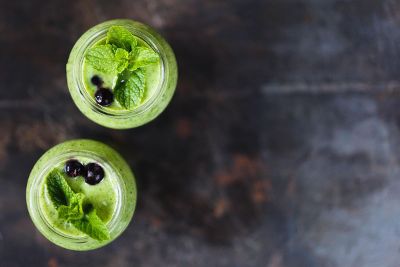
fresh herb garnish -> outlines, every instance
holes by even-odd
[[[113,26],[108,30],[105,44],[96,45],[88,50],[85,56],[88,63],[95,69],[106,74],[113,74],[118,76],[118,81],[114,89],[115,97],[118,102],[126,109],[131,109],[139,105],[143,99],[146,85],[144,67],[158,62],[160,56],[151,49],[139,44],[135,36],[127,29],[121,26]]]
[[[72,198],[75,194],[65,180],[62,174],[58,171],[52,171],[48,176],[46,182],[47,190],[49,195],[52,202],[56,208],[57,209],[61,206],[69,206],[70,202],[71,202]]]
[[[121,48],[117,48],[115,51],[115,59],[117,62],[117,69],[118,73],[120,73],[125,70],[128,66],[129,60],[129,53],[125,50]]]
[[[139,67],[136,71],[128,73],[125,78],[123,75],[118,82],[116,87],[114,90],[115,98],[118,99],[119,103],[123,106],[128,109],[134,108],[134,107],[139,105],[142,98],[143,98],[145,85],[145,74],[143,69]]]
[[[113,26],[111,27],[110,27],[107,33],[106,43],[109,44],[114,45],[119,48],[121,48],[129,52],[133,50],[134,50],[137,45],[137,41],[136,39],[129,30],[124,27],[120,26]]]
[[[129,57],[129,64],[128,68],[131,72],[139,68],[158,62],[159,58],[158,54],[148,48],[139,46],[139,47],[130,52]]]
[[[94,239],[101,241],[110,239],[110,236],[107,228],[105,225],[97,215],[96,210],[93,208],[88,210],[82,218],[78,220],[72,220],[71,222],[74,226],[76,228],[82,232],[85,233]]]
[[[110,235],[108,229],[101,219],[97,216],[96,211],[92,205],[85,207],[83,203],[85,198],[84,194],[74,192],[65,180],[63,174],[58,170],[54,170],[46,177],[46,183],[47,191],[52,202],[58,213],[59,218],[72,224],[76,228],[90,237],[97,240],[102,241],[110,239]]]
[[[112,46],[110,44],[106,44],[104,45],[98,45],[91,48],[87,51],[86,58],[89,64],[94,68],[99,71],[108,74],[113,74],[117,73],[117,69],[120,64],[120,62],[116,56]]]

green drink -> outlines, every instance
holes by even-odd
[[[133,175],[128,165],[116,151],[101,143],[89,140],[74,140],[62,143],[48,150],[36,163],[29,177],[26,194],[28,209],[34,224],[43,235],[54,243],[62,247],[73,250],[91,250],[105,245],[119,236],[127,227],[133,215],[136,203],[136,187]]]
[[[100,24],[92,28],[82,35],[72,50],[67,65],[67,77],[69,90],[75,103],[82,113],[94,122],[107,127],[117,129],[125,129],[140,126],[154,119],[164,110],[172,98],[177,83],[177,67],[174,54],[170,46],[161,36],[148,26],[131,20],[112,20]]]

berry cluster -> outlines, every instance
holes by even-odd
[[[78,161],[73,159],[67,161],[64,167],[64,171],[69,177],[73,177],[82,176],[84,177],[86,183],[91,185],[95,185],[99,183],[103,180],[104,176],[104,171],[102,167],[96,163],[90,163],[85,166]]]
[[[97,91],[95,93],[95,99],[98,104],[102,106],[109,106],[113,102],[114,98],[113,94],[111,90],[107,88],[103,88],[102,86],[103,82],[99,76],[96,75],[91,78],[91,82],[97,87]]]

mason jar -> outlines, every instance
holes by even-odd
[[[127,163],[115,150],[104,144],[96,141],[82,139],[69,141],[57,145],[49,150],[37,161],[30,174],[28,181],[26,192],[26,198],[28,210],[32,220],[37,229],[49,240],[57,245],[67,249],[80,251],[96,249],[105,245],[116,239],[127,227],[131,220],[135,209],[136,201],[136,186],[133,174]],[[104,222],[110,234],[110,239],[103,241],[99,241],[91,238],[77,229],[70,223],[58,218],[58,214],[50,199],[45,185],[46,178],[50,172],[56,168],[61,168],[69,159],[77,159],[84,163],[94,162],[103,167],[105,175],[104,178],[100,183],[88,189],[93,193],[85,195],[88,199],[92,198],[101,197],[97,202],[92,202],[93,206],[106,205],[102,208],[106,211],[103,216],[108,218]],[[67,178],[72,180],[68,182],[72,188],[74,184],[80,187],[80,193],[85,193],[90,185],[84,183],[83,177]],[[97,211],[100,218],[100,210]]]
[[[83,114],[94,122],[106,127],[117,129],[126,129],[140,126],[149,122],[158,116],[166,107],[170,101],[174,93],[177,82],[177,65],[174,53],[169,44],[154,30],[150,27],[141,23],[132,20],[124,19],[117,19],[104,22],[93,27],[83,34],[75,44],[70,54],[68,62],[66,67],[68,87],[71,95],[76,105]],[[86,89],[83,76],[84,72],[83,68],[86,53],[88,49],[105,39],[109,28],[113,26],[122,26],[129,30],[136,38],[145,43],[159,55],[160,61],[160,67],[158,81],[156,88],[152,88],[152,94],[147,98],[138,106],[131,110],[124,110],[120,109],[116,110],[97,104],[93,96]]]

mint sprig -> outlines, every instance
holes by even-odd
[[[122,77],[122,79],[118,81],[117,85],[114,91],[115,97],[118,101],[124,108],[129,109],[133,108],[139,105],[144,95],[145,81],[145,74],[144,69],[140,68],[132,72],[127,74],[127,78]]]
[[[129,30],[124,27],[120,26],[113,26],[111,27],[110,27],[107,33],[106,43],[109,44],[115,45],[115,46],[123,49],[129,52],[133,50],[134,50],[137,45],[137,41],[136,39]]]
[[[158,54],[156,53],[152,50],[148,48],[144,47],[137,47],[136,49],[130,52],[129,57],[129,63],[130,63],[128,67],[129,70],[133,71],[141,67],[144,67],[151,64],[156,63],[158,62],[159,58]]]
[[[115,59],[117,62],[117,69],[118,73],[120,73],[125,70],[128,66],[129,60],[129,53],[125,50],[120,48],[116,48],[115,53]]]
[[[146,85],[145,78],[145,72],[144,67],[158,62],[160,56],[151,49],[139,44],[135,36],[127,29],[121,26],[113,26],[108,30],[105,44],[100,45],[96,45],[88,50],[85,56],[88,63],[97,70],[106,74],[113,74],[118,76],[118,81],[114,89],[115,98],[121,105],[124,109],[131,109],[139,105],[143,99]]]
[[[107,228],[105,225],[97,215],[96,210],[93,208],[87,211],[81,219],[71,220],[71,222],[74,226],[76,228],[82,232],[97,240],[102,241],[110,239],[110,236]]]
[[[101,72],[108,74],[113,74],[117,72],[117,68],[119,64],[119,60],[115,57],[115,53],[112,46],[108,44],[104,45],[101,45],[95,46],[89,49],[87,52],[85,57],[90,65],[95,69]]]
[[[56,209],[59,217],[61,219],[72,224],[76,228],[90,237],[97,240],[102,241],[110,239],[110,235],[106,226],[103,222],[97,215],[95,210],[91,204],[88,208],[84,208],[85,195],[81,193],[75,193],[67,183],[62,173],[58,170],[54,170],[46,177],[46,188],[51,201]]]
[[[72,196],[69,202],[69,205],[63,205],[59,206],[57,210],[58,212],[58,216],[66,220],[75,220],[80,219],[82,218],[84,214],[83,209],[83,205],[84,195],[81,193],[76,193],[76,194]]]
[[[55,170],[50,173],[47,178],[46,182],[48,193],[52,202],[56,208],[57,209],[61,206],[67,206],[69,205],[72,198],[75,194],[65,180],[63,176],[60,172]]]

